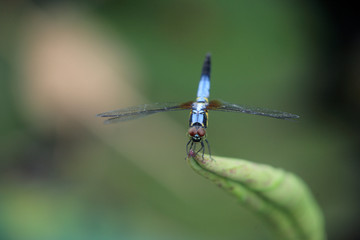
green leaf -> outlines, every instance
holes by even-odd
[[[291,173],[267,165],[255,163],[246,160],[213,156],[210,158],[206,154],[203,159],[201,156],[197,155],[187,159],[190,166],[198,173],[208,179],[234,196],[247,208],[256,213],[265,221],[269,224],[276,234],[276,239],[293,240],[325,240],[324,223],[323,216],[318,206],[306,184],[298,177]]]

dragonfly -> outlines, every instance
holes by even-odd
[[[97,114],[98,117],[109,118],[103,122],[107,124],[137,119],[158,113],[163,112],[186,110],[190,110],[189,127],[187,134],[189,138],[189,140],[186,145],[186,150],[187,156],[195,155],[202,151],[202,155],[204,158],[205,148],[205,141],[211,157],[210,147],[206,133],[208,125],[208,111],[235,112],[257,115],[279,119],[289,120],[299,118],[299,116],[297,115],[285,112],[263,108],[240,105],[230,103],[220,100],[215,100],[209,101],[210,91],[211,55],[208,53],[205,58],[203,65],[199,84],[198,86],[197,97],[195,101],[191,101],[179,103],[174,103],[170,102],[146,104],[115,110]],[[200,148],[196,146],[200,144]]]

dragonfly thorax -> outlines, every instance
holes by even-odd
[[[208,114],[206,109],[207,105],[207,102],[194,102],[192,105],[192,109],[190,115],[189,123],[189,127],[192,127],[197,125],[202,127],[203,128],[207,128],[207,124]]]

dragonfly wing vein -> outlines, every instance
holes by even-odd
[[[127,121],[142,118],[152,114],[157,113],[155,112],[143,112],[143,113],[128,115],[119,115],[121,116],[112,117],[104,121],[104,124],[109,124],[114,123]]]
[[[110,118],[103,122],[106,124],[125,121],[141,118],[150,115],[160,112],[174,111],[190,109],[192,101],[185,103],[163,103],[145,104],[131,107],[122,109],[115,110],[98,114],[96,115],[99,117],[106,117]]]
[[[241,112],[243,113],[257,115],[269,117],[280,119],[295,119],[299,118],[299,116],[294,114],[289,113],[280,111],[257,107],[239,105],[225,102],[225,101],[218,100],[214,100],[209,103],[209,105],[208,109],[211,110],[229,112]]]

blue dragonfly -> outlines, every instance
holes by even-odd
[[[157,113],[162,112],[186,110],[190,110],[189,128],[188,131],[189,140],[186,145],[187,156],[199,153],[201,150],[203,156],[205,151],[205,146],[204,142],[206,143],[211,156],[209,143],[206,137],[206,131],[208,124],[208,110],[228,112],[236,112],[263,116],[280,119],[296,119],[300,117],[294,114],[273,110],[263,108],[246,106],[230,103],[220,100],[215,100],[209,101],[210,91],[210,81],[211,59],[211,55],[207,53],[203,66],[197,93],[197,97],[195,101],[191,101],[180,103],[170,103],[172,102],[145,104],[111,111],[97,114],[98,117],[102,117],[109,118],[103,123],[107,124],[126,121],[140,118]],[[200,147],[197,151],[196,146],[199,142]]]

